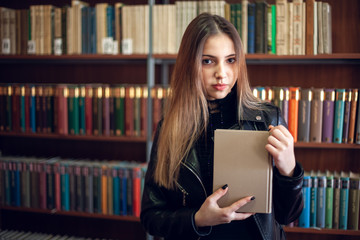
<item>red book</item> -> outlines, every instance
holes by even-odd
[[[93,106],[92,102],[93,96],[93,88],[91,85],[87,85],[85,88],[85,123],[86,135],[92,135],[93,125]]]
[[[54,180],[55,203],[55,209],[59,210],[60,212],[61,208],[61,187],[60,170],[60,164],[59,162],[55,162],[53,166]]]
[[[289,87],[289,95],[290,93],[289,102],[289,107],[288,126],[289,130],[292,135],[294,139],[294,142],[297,142],[298,130],[298,115],[299,95],[299,87]]]
[[[57,119],[58,125],[58,134],[67,135],[68,133],[68,106],[67,102],[68,94],[68,87],[65,85],[58,85],[56,90],[56,94],[58,107],[57,106],[58,112],[58,121]]]
[[[128,136],[133,136],[134,134],[134,106],[135,88],[132,86],[128,86],[130,87],[126,87],[125,92],[125,135]]]
[[[105,136],[110,136],[110,87],[108,86],[104,86],[103,89],[103,112],[102,110],[103,134]]]
[[[132,177],[133,185],[133,213],[135,217],[140,217],[140,212],[141,194],[141,168],[139,167],[135,167],[131,170],[133,171],[132,173],[133,179]]]
[[[152,102],[153,112],[152,121],[153,125],[152,127],[153,132],[155,131],[158,123],[161,119],[162,113],[163,106],[162,108],[163,94],[163,88],[161,87],[154,87],[152,90]]]
[[[141,117],[140,115],[141,123],[141,135],[142,137],[146,137],[147,135],[147,119],[148,113],[147,109],[148,97],[148,90],[147,86],[144,86],[142,89],[141,106]]]

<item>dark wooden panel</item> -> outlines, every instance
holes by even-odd
[[[108,160],[132,160],[140,162],[146,162],[146,151],[145,142],[127,142],[105,141],[89,141],[77,140],[57,139],[35,138],[9,137],[0,136],[0,148],[3,155],[20,155],[42,157],[48,157],[59,156],[65,158],[72,158],[76,159],[81,158]]]
[[[315,87],[338,88],[360,88],[360,80],[359,82],[360,68],[358,65],[346,65],[338,64],[340,65],[324,64],[314,64],[312,65],[248,65],[248,74],[252,86],[300,86],[304,88]]]
[[[102,219],[83,217],[71,216],[53,215],[37,213],[10,211],[2,209],[0,213],[0,217],[2,221],[1,229],[19,230],[66,235],[72,235],[80,237],[103,238],[137,240],[146,239],[146,235],[140,223],[141,222],[131,222],[108,219]]]

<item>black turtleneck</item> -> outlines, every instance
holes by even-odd
[[[212,194],[213,180],[213,168],[214,146],[213,136],[216,129],[227,129],[233,126],[237,123],[237,100],[236,87],[234,87],[230,93],[224,98],[219,100],[208,101],[209,111],[209,122],[206,134],[203,134],[197,142],[196,147],[201,170],[201,177],[208,196]],[[236,239],[253,240],[261,239],[260,233],[256,226],[255,220],[251,217],[241,221],[232,221],[231,223],[214,226],[210,235],[201,239],[207,240],[215,240],[219,239],[224,240],[232,240]]]

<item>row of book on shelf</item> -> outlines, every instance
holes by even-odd
[[[146,137],[147,131],[147,118],[148,120],[147,108],[149,92],[152,100],[152,127],[155,129],[162,116],[163,107],[169,91],[168,87],[155,86],[149,91],[147,86],[143,85],[113,85],[95,84],[75,85],[57,84],[53,85],[7,84],[2,84],[0,87],[0,132],[37,133],[55,133],[63,135],[113,136]]]
[[[284,118],[288,125],[289,130],[293,136],[295,141],[304,142],[347,143],[353,143],[360,144],[360,101],[358,101],[358,89],[328,88],[311,88],[289,87],[259,87],[252,88],[254,95],[265,101],[269,101],[280,108]]]
[[[359,210],[360,188],[360,174],[352,172],[340,172],[342,173],[328,171],[324,172],[312,172],[305,172],[302,191],[303,193],[304,208],[298,220],[298,226],[306,228],[312,227],[321,228],[351,230],[359,230]]]
[[[5,240],[15,240],[13,239],[20,240],[50,240],[100,240],[100,238],[90,238],[78,237],[70,235],[52,234],[43,233],[26,231],[21,231],[4,229],[0,229],[0,239]],[[101,240],[110,240],[112,239],[101,238]]]
[[[92,6],[83,1],[71,0],[71,6],[56,7],[51,5],[31,5],[29,9],[20,10],[0,7],[0,36],[2,47],[0,51],[4,54],[57,54],[145,54],[149,53],[149,5],[126,5],[122,3],[98,3]],[[276,0],[274,4],[269,4],[264,0],[258,0],[254,2],[243,0],[239,3],[227,3],[223,1],[177,1],[173,4],[154,5],[152,15],[153,54],[176,54],[178,50],[183,33],[192,19],[202,12],[207,12],[225,17],[235,26],[242,40],[245,53],[268,53],[282,55],[295,55],[332,53],[332,45],[331,34],[332,30],[331,17],[331,6],[326,2],[311,0],[304,1],[300,0]]]
[[[0,156],[0,205],[19,207],[34,208],[61,211],[72,211],[110,215],[133,216],[140,217],[140,212],[141,196],[144,183],[144,178],[147,167],[147,163],[141,163],[126,161],[93,161],[70,159],[62,159],[58,157],[48,158],[37,158],[6,156]]]

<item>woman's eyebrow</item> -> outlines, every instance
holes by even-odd
[[[216,58],[215,56],[208,54],[204,54],[201,56],[205,57]],[[225,56],[225,58],[232,57],[236,56],[236,54],[232,54]]]

